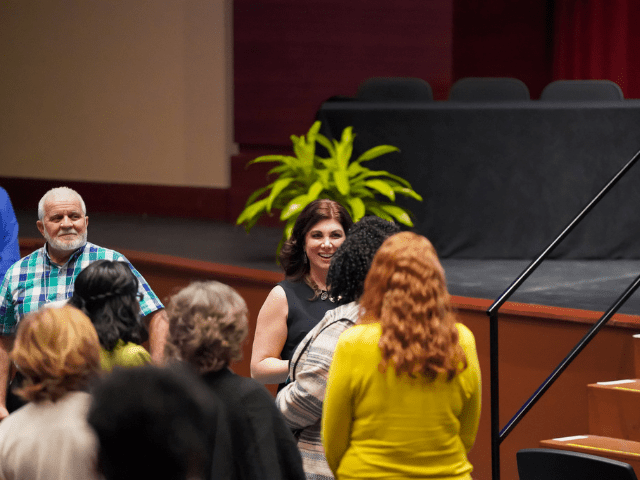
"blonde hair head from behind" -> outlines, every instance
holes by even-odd
[[[19,370],[25,377],[24,385],[15,392],[28,401],[58,400],[68,392],[86,389],[90,381],[97,375],[100,369],[100,347],[97,334],[89,318],[78,309],[68,306],[60,308],[45,308],[25,316],[19,323],[13,347],[10,355]]]
[[[205,282],[195,282],[181,290],[171,298],[167,308],[169,323],[169,332],[167,337],[166,352],[167,357],[183,361],[193,366],[201,373],[217,371],[242,358],[242,344],[248,334],[248,312],[245,300],[232,288],[215,280]]]
[[[433,245],[424,237],[411,232],[401,232],[387,239],[377,252],[365,281],[364,290],[360,303],[363,313],[360,323],[380,322],[382,333],[379,344],[382,356],[380,368],[383,372],[390,364],[398,375],[405,373],[413,377],[417,374],[423,374],[432,380],[441,372],[449,379],[466,368],[466,358],[459,344],[455,317],[446,285],[445,275]]]

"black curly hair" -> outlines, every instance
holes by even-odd
[[[106,260],[98,260],[88,265],[77,277],[74,284],[74,292],[68,304],[80,309],[90,318],[96,329],[101,346],[108,351],[112,350],[120,339],[129,342],[140,343],[146,338],[146,331],[140,319],[140,307],[136,296],[138,291],[138,281],[128,264],[123,262]]]
[[[386,238],[400,231],[400,227],[396,224],[382,219],[376,216],[366,216],[352,226],[346,239],[333,256],[327,277],[331,297],[338,300],[339,305],[358,300],[362,293],[365,279],[375,254]]]

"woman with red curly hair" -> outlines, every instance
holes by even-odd
[[[340,336],[329,373],[322,417],[323,442],[329,466],[338,479],[375,478],[422,478],[471,480],[472,466],[466,457],[475,440],[480,414],[481,378],[474,337],[468,328],[456,322],[446,284],[444,272],[433,247],[425,237],[404,231],[387,239],[377,253],[367,276],[361,301],[362,316],[356,325]]]

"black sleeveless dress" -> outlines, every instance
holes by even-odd
[[[308,300],[314,297],[314,291],[303,281],[295,282],[285,280],[277,284],[284,289],[286,296],[288,305],[287,328],[288,330],[287,339],[281,353],[282,360],[290,360],[296,348],[310,330],[323,318],[325,313],[330,310],[336,308],[337,304],[327,299],[322,301],[320,297],[312,301]]]

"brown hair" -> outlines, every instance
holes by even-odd
[[[432,380],[440,373],[445,373],[449,380],[466,368],[466,357],[458,341],[458,333],[443,270],[433,246],[426,238],[410,232],[403,232],[388,238],[378,250],[365,281],[364,292],[359,302],[364,312],[359,324],[380,321],[382,333],[379,345],[382,356],[379,370],[383,371],[391,364],[398,375],[406,373],[413,377],[420,372]]]
[[[248,333],[247,309],[245,301],[233,288],[216,281],[195,282],[180,291],[172,297],[167,308],[169,323],[169,331],[165,348],[168,357],[184,361],[192,365],[201,373],[219,370],[231,363],[242,359],[242,344]]]
[[[340,223],[346,235],[350,228],[353,222],[347,210],[341,205],[333,200],[325,199],[315,200],[305,207],[299,215],[295,222],[291,236],[283,245],[279,258],[280,264],[284,270],[286,277],[296,281],[301,279],[309,273],[310,267],[308,262],[305,262],[305,236],[316,224],[323,220],[334,219]]]
[[[19,324],[11,356],[18,369],[25,377],[24,385],[15,392],[28,401],[57,400],[70,391],[83,390],[100,369],[100,347],[96,331],[88,317],[79,310],[70,306],[59,308],[45,308],[24,317]]]

